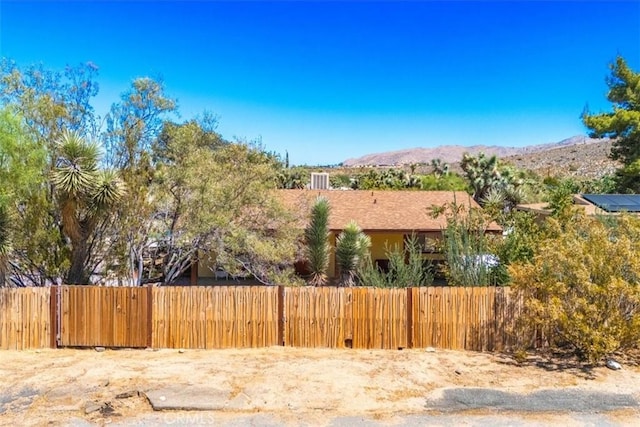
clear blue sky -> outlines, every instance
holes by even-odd
[[[578,118],[587,102],[593,111],[607,110],[605,80],[610,62],[621,53],[635,70],[640,70],[640,2],[549,1],[363,2],[325,2],[291,1],[284,2],[144,1],[133,2],[43,1],[1,1],[0,6],[0,54],[24,66],[37,62],[56,69],[88,61],[98,64],[101,90],[94,104],[98,111],[106,111],[136,76],[163,77],[168,94],[178,98],[183,119],[207,110],[219,116],[219,130],[226,138],[241,137],[249,140],[261,137],[267,149],[283,154],[287,150],[293,164],[331,164],[368,153],[445,144],[517,146],[557,141],[586,131]]]

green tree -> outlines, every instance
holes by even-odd
[[[522,173],[507,165],[502,164],[496,156],[487,157],[484,153],[479,153],[477,157],[465,152],[461,162],[461,166],[472,190],[472,198],[482,206],[489,204],[494,206],[501,205],[504,210],[509,211],[524,199],[524,193],[521,187],[525,181]]]
[[[640,343],[640,239],[640,218],[625,215],[605,221],[577,213],[567,220],[552,218],[548,220],[544,237],[531,260],[512,264],[509,269],[513,288],[524,298],[525,308],[522,320],[525,329],[530,331],[536,329],[543,331],[552,348],[572,347],[578,355],[593,363],[616,351],[628,348],[636,348]]]
[[[150,162],[151,148],[163,127],[164,119],[177,110],[176,101],[168,97],[165,92],[163,82],[146,77],[134,79],[130,89],[121,95],[121,102],[113,104],[109,113],[106,118],[107,130],[103,138],[104,144],[107,150],[107,161],[111,166],[137,173],[140,168],[147,166]]]
[[[330,252],[329,237],[329,224],[330,206],[327,198],[319,197],[312,206],[309,224],[305,230],[306,252],[306,257],[309,263],[311,274],[310,283],[314,286],[322,286],[326,284],[327,280],[327,271],[329,263]]]
[[[2,109],[0,113],[0,180],[1,184],[0,189],[0,287],[6,284],[5,279],[10,268],[10,260],[12,256],[12,243],[22,228],[18,221],[21,206],[30,194],[40,192],[45,179],[43,173],[46,157],[46,151],[29,136],[19,117],[7,109]]]
[[[368,253],[371,243],[370,237],[363,233],[362,230],[355,221],[348,223],[336,239],[336,261],[340,275],[340,284],[343,286],[353,286],[355,282],[357,270],[364,261]]]
[[[573,200],[574,196],[579,190],[578,186],[572,179],[568,179],[558,182],[556,185],[549,188],[547,198],[548,204],[547,208],[550,209],[553,216],[559,216],[568,212],[573,206]]]
[[[232,273],[248,273],[264,283],[271,284],[290,279],[293,273],[292,266],[295,258],[298,233],[293,225],[294,219],[277,200],[274,194],[277,169],[275,159],[259,147],[248,144],[226,142],[216,133],[206,129],[195,120],[182,124],[166,123],[154,148],[157,161],[156,185],[153,194],[157,202],[152,231],[153,243],[163,249],[162,278],[165,283],[172,283],[196,260],[208,257]]]
[[[176,102],[166,94],[162,83],[149,78],[139,78],[134,80],[130,88],[121,95],[119,102],[113,104],[106,118],[106,129],[102,136],[102,143],[106,149],[105,162],[110,167],[119,171],[126,188],[131,189],[121,198],[116,210],[117,220],[112,231],[115,240],[114,249],[120,258],[114,263],[119,266],[118,276],[131,278],[131,284],[138,285],[153,278],[148,276],[144,277],[144,257],[153,241],[155,218],[158,213],[157,197],[152,194],[158,187],[154,176],[156,167],[154,162],[152,148],[158,139],[163,128],[164,121],[177,111]]]
[[[543,231],[534,214],[527,212],[516,211],[511,213],[504,225],[505,232],[502,239],[498,239],[498,243],[495,247],[496,254],[500,260],[501,264],[508,265],[518,262],[526,262],[531,260],[535,254],[539,243],[543,236]]]
[[[53,192],[53,187],[49,181],[59,157],[59,141],[65,129],[74,130],[84,135],[96,135],[98,121],[90,104],[91,98],[97,94],[98,87],[94,79],[97,73],[97,67],[90,63],[75,67],[67,67],[62,74],[37,66],[21,68],[11,61],[3,60],[0,64],[0,103],[19,118],[20,126],[31,143],[19,143],[27,151],[34,147],[33,156],[46,160],[39,167],[24,169],[32,171],[22,176],[39,175],[40,185],[32,188],[21,196],[19,206],[9,206],[10,224],[19,223],[20,227],[15,227],[12,234],[12,266],[17,270],[14,277],[22,285],[28,284],[41,285],[57,282],[61,277],[65,277],[69,264],[66,241],[60,231],[61,213]],[[18,139],[24,142],[25,138]]]
[[[472,196],[476,202],[481,203],[489,191],[493,188],[497,188],[503,184],[498,166],[499,162],[496,156],[487,157],[484,153],[474,156],[468,153],[464,153],[461,163],[461,167],[473,191]]]
[[[607,99],[612,103],[613,111],[608,113],[590,114],[586,108],[582,116],[583,123],[590,131],[590,137],[608,137],[613,139],[611,158],[623,162],[623,168],[618,171],[617,178],[620,191],[640,193],[640,73],[633,71],[622,56],[618,56],[610,66],[611,74],[606,81],[609,88]]]
[[[7,58],[0,61],[0,99],[5,106],[10,105],[22,119],[29,132],[36,141],[46,146],[52,155],[50,159],[53,163],[55,156],[55,143],[62,135],[63,131],[67,129],[95,137],[98,129],[98,122],[89,100],[97,95],[99,87],[95,80],[98,70],[94,64],[88,63],[73,67],[67,66],[62,74],[37,65],[21,68]]]

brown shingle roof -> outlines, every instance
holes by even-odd
[[[349,221],[354,220],[365,231],[439,231],[446,226],[446,217],[432,218],[429,213],[429,208],[435,205],[440,206],[453,202],[473,207],[480,207],[466,192],[439,191],[375,191],[356,190],[350,191],[344,190],[278,190],[279,194],[286,206],[301,214],[306,220],[311,207],[317,197],[322,196],[328,199],[331,207],[330,222],[329,226],[331,230],[342,230]],[[499,231],[500,227],[493,223],[488,229],[492,231]]]

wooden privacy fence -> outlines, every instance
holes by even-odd
[[[499,287],[426,287],[424,288],[412,288],[412,345],[419,348],[430,347],[484,351],[502,350],[516,343],[514,332],[515,322],[522,309],[522,304],[511,296],[511,288]]]
[[[151,329],[149,313],[150,315],[151,288],[143,287],[106,287],[84,286],[62,286],[59,313],[60,318],[59,345],[64,346],[144,347],[148,346]]]
[[[285,345],[300,347],[340,347],[392,349],[417,347],[418,348],[433,347],[482,351],[501,350],[515,344],[514,327],[522,305],[511,296],[511,289],[502,287],[422,287],[403,289],[350,288],[287,288],[285,296]]]
[[[344,288],[327,288],[286,288],[285,293],[285,345],[297,347],[339,347],[394,349],[407,347],[407,289]]]
[[[278,346],[278,292],[283,288],[273,287],[165,287],[153,288],[152,335],[151,345],[155,348],[228,348]]]
[[[0,289],[0,348],[22,348],[56,346],[152,347],[157,348],[225,348],[274,346],[388,349],[432,347],[486,351],[503,350],[515,342],[512,330],[521,307],[509,288],[479,287],[458,288],[442,287],[395,289],[355,288],[293,288],[254,286],[250,287],[115,287],[64,286],[57,288]]]
[[[50,288],[8,288],[4,289],[0,288],[0,349],[20,350],[25,349],[50,347],[51,341]]]

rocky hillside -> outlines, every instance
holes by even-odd
[[[542,176],[571,176],[589,178],[597,178],[614,172],[621,164],[609,158],[611,140],[598,140],[594,143],[576,144],[541,151],[525,152],[503,158],[503,160],[510,163],[519,168],[531,170]]]
[[[598,177],[612,172],[619,167],[618,163],[608,158],[611,146],[611,141],[607,139],[595,139],[582,136],[575,136],[559,142],[522,147],[476,146],[467,147],[461,146],[441,146],[433,148],[416,148],[368,155],[354,159],[349,159],[343,162],[343,166],[399,166],[413,164],[429,164],[432,159],[438,158],[444,162],[450,164],[454,170],[458,170],[458,164],[464,153],[476,154],[483,152],[488,155],[496,155],[501,159],[519,168],[531,170],[543,176],[567,176]]]

